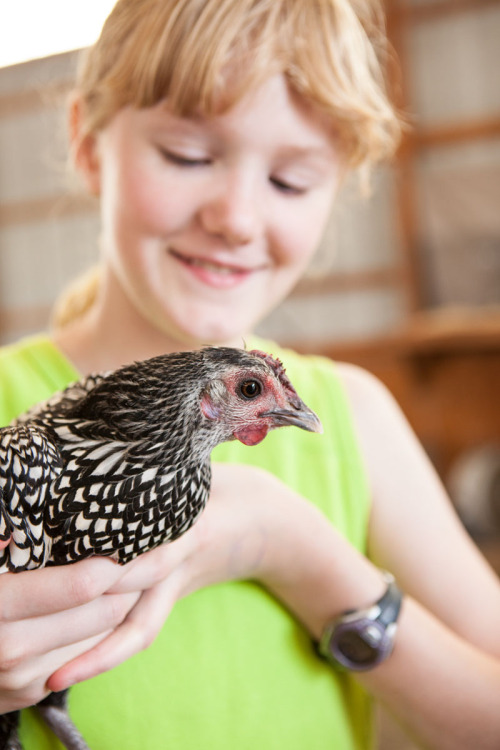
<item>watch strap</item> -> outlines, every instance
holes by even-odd
[[[394,578],[391,574],[384,572],[384,576],[388,584],[385,592],[382,596],[376,603],[380,610],[377,620],[386,627],[397,621],[401,607],[402,601],[402,595],[401,591],[397,586]]]

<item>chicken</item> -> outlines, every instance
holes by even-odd
[[[11,541],[0,554],[0,572],[16,572],[45,566],[68,564],[92,555],[106,555],[123,565],[148,550],[177,538],[191,527],[205,506],[210,490],[210,454],[218,444],[235,439],[252,446],[262,441],[270,430],[291,424],[313,432],[322,431],[318,418],[299,398],[279,361],[262,352],[211,346],[200,350],[164,355],[102,375],[92,375],[37,406],[0,432],[0,539]],[[68,749],[81,750],[88,748],[66,715],[66,691],[49,696],[37,706],[45,719]],[[14,750],[21,747],[17,735],[17,711],[0,717],[0,750]]]

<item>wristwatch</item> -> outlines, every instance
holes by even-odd
[[[346,611],[327,624],[324,629],[317,647],[318,653],[334,666],[354,671],[363,671],[371,669],[385,660],[393,650],[398,618],[402,600],[402,593],[391,574],[384,571],[383,575],[387,583],[387,589],[381,598],[373,605],[366,609]]]

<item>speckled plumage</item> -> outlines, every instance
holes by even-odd
[[[205,506],[210,491],[210,453],[216,445],[235,438],[252,445],[263,439],[269,430],[289,423],[318,432],[320,422],[298,397],[280,362],[261,352],[251,352],[223,347],[207,347],[202,350],[165,355],[127,366],[107,375],[91,375],[37,406],[0,431],[0,539],[12,541],[0,554],[0,573],[70,563],[92,555],[109,555],[121,565],[162,543],[174,540],[191,527]],[[11,713],[0,719],[0,749],[12,750],[19,747]],[[48,697],[43,703],[50,716],[54,710],[58,718],[50,725],[57,730],[65,697]],[[87,745],[78,738],[68,741],[67,747],[80,750]]]

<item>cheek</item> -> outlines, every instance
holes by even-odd
[[[163,236],[178,231],[185,221],[188,208],[186,199],[179,191],[174,189],[173,182],[156,165],[150,155],[138,156],[123,160],[119,169],[110,175],[106,197],[111,196],[112,214],[116,223],[122,232],[134,234],[140,233]]]
[[[327,190],[316,196],[311,196],[310,200],[305,200],[301,205],[297,203],[297,210],[288,212],[287,217],[283,217],[280,245],[282,256],[282,262],[299,270],[303,269],[308,265],[315,253],[320,242],[330,215],[333,203],[333,191]]]
[[[310,262],[316,251],[324,229],[324,225],[319,226],[308,222],[296,222],[288,228],[286,235],[283,235],[281,245],[282,251],[281,264],[291,269],[296,269],[298,273],[305,268]]]
[[[165,225],[169,226],[172,220],[173,213],[170,209],[167,192],[161,181],[139,167],[124,176],[122,184],[122,197],[120,209],[124,220],[135,223],[138,228],[146,228],[153,231],[161,231]]]

